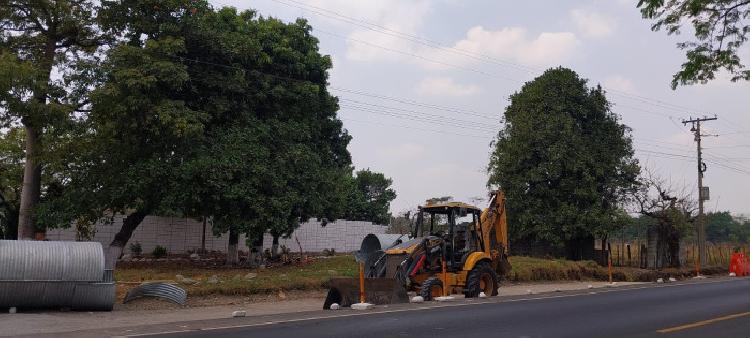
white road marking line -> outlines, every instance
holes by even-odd
[[[123,336],[126,337],[130,337],[147,336],[152,335],[167,334],[180,333],[193,331],[195,330],[191,330],[187,329],[189,330],[182,330],[166,331],[155,333],[151,333],[135,334]]]
[[[476,302],[457,303],[443,304],[431,306],[421,306],[417,308],[410,308],[390,310],[385,310],[369,312],[360,312],[354,313],[300,318],[261,323],[227,326],[203,328],[199,328],[191,330],[169,331],[127,335],[126,337],[134,337],[158,335],[194,331],[209,331],[226,329],[245,328],[306,321],[325,319],[350,317],[377,314],[382,314],[406,312],[419,310],[441,308],[465,306],[484,304],[490,304],[509,303],[527,301],[564,298],[580,296],[589,294],[583,293],[581,294],[558,295],[552,296],[544,296],[506,300],[492,300]],[[744,280],[742,279],[730,279],[726,280],[721,280],[705,282],[693,283],[688,282],[659,285],[655,286],[651,284],[647,286],[635,287],[628,287],[619,289],[613,288],[600,290],[600,293],[620,292],[645,289],[673,287],[691,285],[699,285],[738,281]],[[580,290],[568,290],[571,291],[582,291]]]

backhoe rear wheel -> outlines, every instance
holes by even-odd
[[[424,301],[431,301],[437,297],[443,296],[443,288],[442,281],[435,277],[431,277],[423,282],[420,291],[420,295]]]
[[[469,273],[467,277],[466,291],[464,292],[465,298],[478,298],[481,292],[488,296],[494,296],[498,295],[498,277],[496,273],[492,268],[488,262],[481,262],[476,264],[474,268]]]

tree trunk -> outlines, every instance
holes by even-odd
[[[123,225],[110,244],[106,256],[105,269],[115,269],[117,259],[122,255],[125,246],[131,237],[133,233],[143,220],[148,214],[148,211],[144,210],[137,210],[123,219]]]
[[[235,266],[239,263],[238,250],[238,246],[239,234],[234,226],[230,226],[229,233],[229,241],[227,253],[227,259],[226,264],[231,266]]]
[[[206,246],[205,248],[206,242],[206,232],[207,218],[204,216],[203,215],[202,230],[201,250],[202,255],[206,253]]]
[[[272,235],[273,239],[271,249],[271,256],[274,260],[275,259],[278,257],[279,237],[281,236],[277,235]]]
[[[680,263],[680,239],[679,232],[674,227],[670,227],[669,237],[668,252],[670,262],[669,266],[673,268],[679,268],[681,264]]]
[[[36,230],[33,217],[33,211],[39,200],[41,188],[41,168],[38,157],[39,143],[39,135],[35,129],[26,123],[24,124],[25,134],[25,146],[26,150],[24,172],[22,190],[20,202],[18,227],[19,229],[18,233],[19,239],[28,240],[34,239]]]
[[[626,245],[627,255],[627,265],[629,268],[632,264],[631,263],[631,245],[629,244]]]
[[[263,254],[263,235],[260,235],[259,238],[254,238],[251,245],[250,252],[248,259],[248,266],[252,268],[256,268],[264,264],[263,259],[264,261]]]
[[[263,235],[260,235],[259,237],[254,240],[253,239],[252,246],[253,246],[252,250],[254,250],[257,254],[257,266],[260,266],[265,264],[263,254]]]
[[[36,230],[33,214],[34,210],[40,198],[41,190],[41,164],[39,159],[41,128],[35,124],[33,117],[23,117],[22,121],[25,131],[25,156],[24,173],[19,210],[18,233],[19,239],[34,239]],[[48,29],[44,54],[39,65],[41,71],[37,80],[48,85],[34,91],[33,99],[41,105],[47,106],[48,87],[57,49],[56,26],[52,24]]]

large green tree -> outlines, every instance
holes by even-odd
[[[691,25],[695,39],[678,43],[677,47],[686,51],[686,61],[682,64],[682,68],[674,76],[672,82],[673,89],[680,85],[686,85],[698,83],[706,83],[716,77],[717,72],[724,70],[732,76],[731,81],[750,80],[750,70],[743,64],[738,52],[747,40],[750,32],[750,1],[742,0],[639,0],[637,5],[640,9],[643,17],[654,21],[652,30],[657,31],[663,29],[670,35],[680,34],[684,25]]]
[[[342,209],[344,179],[350,174],[349,137],[336,117],[337,101],[326,90],[330,58],[320,54],[310,26],[302,20],[292,23],[260,17],[253,11],[241,12],[228,8],[215,11],[204,1],[180,1],[158,2],[142,0],[112,3],[103,10],[112,29],[125,32],[122,44],[110,50],[103,68],[104,83],[91,94],[92,110],[81,124],[79,145],[65,161],[67,177],[66,197],[57,200],[44,213],[53,223],[64,224],[71,219],[97,220],[107,215],[127,214],[111,245],[110,259],[116,258],[145,215],[164,213],[210,217],[217,233],[229,231],[230,245],[236,248],[238,235],[243,232],[255,239],[268,230],[283,232],[310,217],[335,217]],[[237,259],[230,255],[230,264]]]
[[[350,196],[347,202],[347,219],[369,221],[378,224],[387,224],[390,220],[391,216],[390,211],[390,204],[396,197],[396,192],[391,188],[392,180],[381,173],[372,171],[367,169],[357,171],[355,176],[352,178]]]
[[[519,242],[534,243],[541,242],[568,248],[568,257],[581,258],[579,243],[585,242],[593,245],[593,236],[605,237],[611,227],[621,219],[620,202],[625,191],[634,187],[639,170],[637,162],[633,157],[633,149],[628,127],[619,122],[618,116],[611,112],[604,92],[600,87],[588,88],[586,79],[581,79],[574,71],[564,68],[555,68],[524,84],[520,91],[510,96],[510,103],[504,114],[506,123],[495,140],[488,169],[490,176],[488,185],[501,187],[506,193],[509,210],[509,229],[511,237]]]
[[[733,243],[748,243],[750,240],[750,222],[734,216],[729,211],[725,211],[721,212],[710,212],[706,214],[706,228],[707,240],[711,242],[718,243],[730,242]]]
[[[185,188],[179,179],[179,166],[194,153],[195,144],[202,138],[208,116],[196,102],[203,97],[194,92],[190,84],[191,76],[179,56],[186,53],[185,39],[186,29],[193,27],[197,16],[210,10],[207,4],[196,1],[105,1],[99,13],[103,29],[120,36],[119,42],[106,52],[106,61],[101,65],[102,83],[89,95],[91,111],[72,128],[75,147],[65,148],[64,155],[59,159],[61,175],[66,183],[62,196],[40,206],[40,221],[49,226],[69,226],[72,221],[92,224],[101,220],[112,222],[116,215],[125,215],[121,227],[111,243],[108,255],[108,265],[113,265],[135,229],[147,215],[179,211],[179,205],[175,205],[176,198]]]
[[[82,0],[33,1],[25,0],[6,0],[0,7],[0,76],[0,125],[23,124],[25,153],[23,181],[19,209],[19,238],[32,239],[37,229],[33,216],[41,194],[41,179],[46,157],[45,151],[51,148],[48,138],[52,138],[82,108],[86,107],[85,89],[90,83],[91,55],[108,40],[99,31],[96,24],[97,2]]]
[[[213,216],[214,226],[220,231],[230,231],[230,253],[236,248],[238,233],[246,233],[256,247],[264,232],[269,231],[277,237],[290,234],[298,225],[312,217],[335,218],[343,213],[343,189],[346,177],[351,174],[349,153],[346,148],[350,138],[335,115],[338,109],[337,100],[327,92],[327,71],[331,66],[330,58],[319,53],[317,39],[310,34],[311,28],[303,19],[289,24],[276,19],[259,17],[252,10],[238,13],[233,9],[225,8],[205,18],[195,39],[186,39],[188,49],[200,54],[200,62],[192,62],[190,70],[202,75],[193,84],[209,103],[206,110],[211,118],[205,129],[205,140],[196,149],[197,155],[185,163],[183,177],[195,183],[191,202],[196,213],[207,213]],[[230,254],[230,263],[234,263],[235,256]]]

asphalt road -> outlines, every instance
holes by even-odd
[[[368,313],[338,310],[336,317],[313,316],[218,328],[204,327],[200,330],[152,335],[158,337],[357,337],[585,337],[750,337],[750,278],[682,284],[671,284],[655,287],[599,289],[592,292],[586,292],[530,296],[519,298],[467,302],[462,300],[442,307],[417,306],[389,308],[380,313]]]

